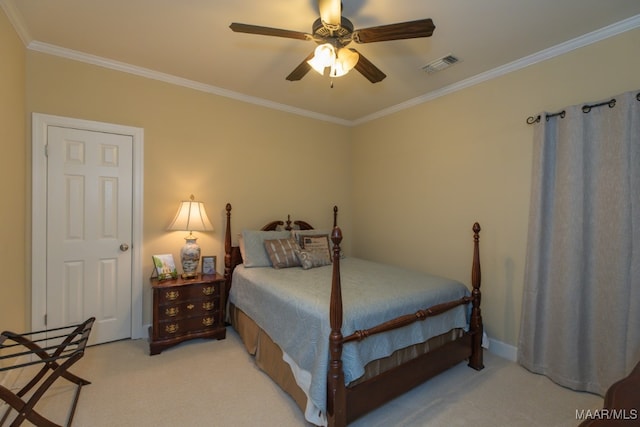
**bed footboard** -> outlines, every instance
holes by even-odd
[[[344,338],[342,333],[343,311],[340,266],[342,231],[337,225],[337,207],[334,207],[334,226],[331,237],[333,244],[332,260],[333,264],[330,305],[329,365],[327,375],[327,401],[326,414],[329,427],[343,427],[353,420],[464,360],[468,360],[468,366],[478,370],[483,369],[483,355],[482,350],[483,326],[480,306],[481,300],[481,275],[479,251],[479,233],[481,229],[478,223],[473,224],[473,243],[474,247],[471,277],[472,287],[471,295],[454,301],[447,302],[396,318],[368,329],[358,331]],[[372,335],[392,330],[437,315],[463,304],[471,304],[471,311],[469,331],[460,338],[381,374],[350,387],[345,386],[342,359],[343,345],[351,341],[362,340]],[[243,263],[239,248],[232,245],[231,230],[231,204],[226,204],[227,220],[225,238],[225,263],[226,295],[229,295],[233,271],[238,264]],[[284,227],[284,221],[275,221],[262,228],[272,230],[280,226]],[[311,229],[310,224],[296,220],[295,225],[302,229]],[[291,229],[291,222],[288,217],[285,229]]]
[[[412,314],[404,315],[368,329],[358,331],[344,338],[341,330],[343,317],[342,296],[340,274],[340,244],[342,240],[342,230],[335,224],[332,234],[333,250],[333,268],[330,307],[329,367],[327,377],[327,419],[329,427],[343,427],[358,417],[464,360],[469,359],[468,365],[477,370],[483,369],[482,341],[483,327],[480,307],[481,297],[480,287],[481,277],[479,250],[479,239],[480,225],[476,222],[473,226],[474,250],[472,268],[472,288],[471,296],[437,305]],[[351,341],[362,340],[369,336],[399,328],[435,316],[460,305],[472,303],[469,332],[462,339],[452,342],[437,350],[426,354],[398,367],[391,371],[353,387],[347,387],[344,382],[344,374],[342,364],[342,349],[344,344]]]

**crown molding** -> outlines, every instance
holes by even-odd
[[[21,14],[16,7],[13,0],[0,0],[0,6],[4,11],[9,21],[12,25],[25,46],[27,46],[32,40],[32,38]]]
[[[580,48],[640,27],[640,14],[592,32],[557,45],[472,77],[393,106],[355,120],[352,124],[357,125],[389,115],[464,89],[527,67],[564,54]]]
[[[331,116],[325,115],[256,97],[251,96],[210,85],[164,73],[141,67],[61,47],[37,41],[33,41],[26,47],[30,50],[48,54],[131,74],[172,84],[253,104],[318,120],[331,122],[346,126],[352,125],[349,121]]]
[[[390,115],[507,74],[617,35],[640,27],[640,14],[525,57],[445,87],[427,93],[355,120],[348,120],[294,107],[187,79],[117,61],[33,40],[32,39],[21,15],[14,4],[14,0],[0,0],[0,5],[25,45],[28,49],[103,67],[205,92],[272,109],[345,126],[355,126]]]

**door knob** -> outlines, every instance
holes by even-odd
[[[129,245],[125,243],[122,243],[119,248],[122,252],[126,252],[129,248]]]

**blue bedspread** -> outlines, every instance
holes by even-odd
[[[269,267],[249,268],[239,265],[234,271],[232,288],[229,297],[230,302],[250,316],[284,351],[286,359],[292,366],[298,383],[318,410],[324,413],[326,408],[326,377],[328,366],[329,308],[332,266],[304,270],[300,268],[274,269]],[[457,299],[469,294],[468,288],[457,281],[349,257],[340,261],[343,302],[343,335],[347,336],[356,330],[369,328],[396,317],[412,313],[440,303]],[[343,367],[347,384],[363,375],[365,365],[370,361],[390,355],[396,350],[418,343],[456,328],[467,328],[466,306],[460,306],[441,315],[389,332],[373,336],[361,342],[345,344],[343,351]]]

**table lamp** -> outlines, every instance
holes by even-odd
[[[194,231],[213,231],[214,229],[210,221],[207,216],[203,202],[195,201],[192,194],[190,200],[181,202],[179,208],[175,217],[167,229],[172,230],[189,231],[189,235],[185,237],[186,243],[181,249],[180,256],[183,271],[182,278],[192,278],[197,277],[197,271],[199,263],[201,250],[199,246],[196,242],[197,238],[191,233]]]

